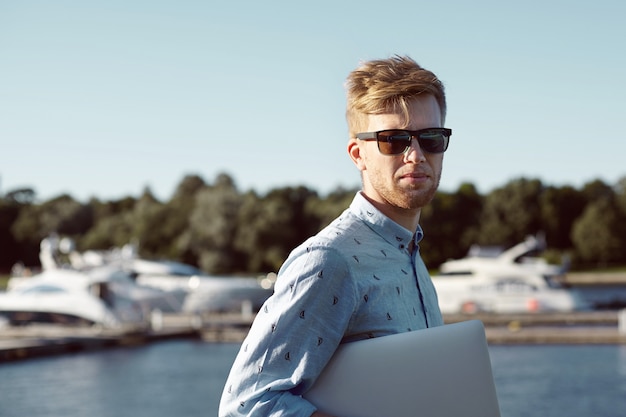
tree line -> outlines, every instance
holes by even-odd
[[[139,198],[129,197],[104,202],[94,198],[83,204],[66,194],[38,203],[34,189],[24,188],[9,191],[0,199],[0,272],[7,273],[16,262],[36,268],[39,264],[38,254],[41,240],[53,233],[73,239],[79,251],[109,249],[131,243],[137,245],[141,257],[152,259],[168,259],[187,263],[213,274],[258,273],[276,271],[294,247],[329,223],[349,205],[357,189],[337,189],[324,196],[304,186],[278,188],[261,195],[254,191],[240,192],[230,175],[222,172],[210,184],[197,174],[183,177],[169,201],[159,201],[147,187]],[[509,247],[524,240],[528,235],[543,234],[549,249],[544,255],[552,262],[560,262],[563,256],[569,257],[573,269],[603,268],[626,264],[626,176],[615,184],[607,184],[600,180],[591,181],[578,189],[571,186],[550,186],[537,179],[517,178],[482,196],[472,183],[464,183],[454,192],[439,191],[430,205],[422,209],[421,224],[426,236],[420,247],[425,263],[435,269],[444,261],[465,256],[472,244]]]

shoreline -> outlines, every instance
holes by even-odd
[[[135,331],[49,325],[5,326],[0,333],[0,363],[48,356],[119,347],[139,346],[164,340],[189,338],[211,343],[242,343],[255,315],[229,314],[212,315],[174,314],[162,314],[154,319],[151,328],[143,331]],[[443,315],[446,324],[468,320],[480,320],[484,324],[488,345],[506,345],[523,344],[530,345],[563,344],[569,345],[626,344],[626,310],[618,311],[597,311],[560,313],[486,314],[488,313]]]

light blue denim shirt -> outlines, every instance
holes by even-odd
[[[386,217],[358,193],[349,208],[339,217],[315,236],[310,238],[293,251],[279,271],[274,292],[258,313],[234,363],[224,389],[220,404],[219,416],[290,416],[309,417],[317,408],[301,397],[312,385],[340,343],[443,325],[436,293],[417,246],[424,235],[419,227],[415,234]],[[408,246],[414,237],[417,250],[409,253]]]

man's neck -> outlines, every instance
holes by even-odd
[[[383,203],[375,200],[367,196],[364,192],[360,193],[375,207],[381,212],[395,222],[412,232],[416,231],[418,227],[421,212],[421,208],[415,209],[405,209],[393,206],[387,203]]]

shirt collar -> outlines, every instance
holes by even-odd
[[[350,205],[350,211],[359,218],[363,220],[370,228],[391,244],[400,249],[404,249],[408,247],[410,241],[414,238],[414,242],[416,246],[423,238],[424,234],[420,224],[415,231],[408,230],[385,215],[369,202],[362,194],[362,192],[358,192]]]

